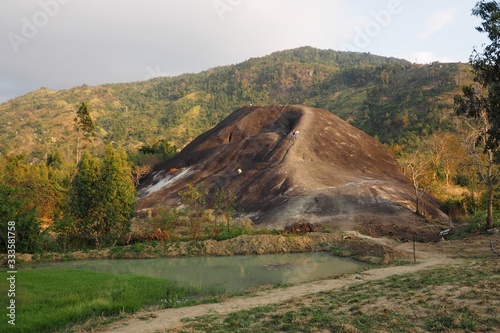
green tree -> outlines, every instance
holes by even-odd
[[[15,234],[16,244],[16,251],[22,253],[33,253],[40,250],[41,240],[41,227],[37,217],[36,211],[47,198],[46,193],[42,192],[38,193],[37,189],[48,184],[42,179],[38,178],[37,169],[32,174],[31,166],[23,162],[23,156],[11,156],[13,157],[2,158],[0,162],[0,247],[6,249],[8,242],[8,221],[15,221],[15,230],[11,231]]]
[[[478,122],[480,130],[476,134],[476,143],[482,145],[487,161],[487,167],[483,179],[488,189],[488,198],[486,224],[487,229],[493,228],[493,204],[494,194],[497,184],[498,174],[494,173],[494,164],[500,160],[500,43],[500,6],[497,1],[488,1],[484,0],[478,2],[472,11],[473,15],[482,18],[482,24],[476,28],[479,32],[487,34],[492,44],[487,45],[482,52],[474,48],[470,61],[474,75],[474,81],[480,86],[479,90],[472,86],[466,86],[461,89],[463,94],[454,98],[456,112],[469,118],[473,118]]]
[[[483,21],[480,26],[476,28],[479,32],[487,34],[492,44],[485,46],[483,52],[478,51],[475,47],[471,57],[470,62],[473,68],[474,79],[485,91],[482,105],[471,104],[469,111],[472,117],[478,117],[479,110],[473,107],[479,106],[486,112],[487,118],[491,126],[488,132],[487,146],[494,151],[496,157],[500,159],[500,111],[500,77],[500,4],[496,1],[486,1],[484,0],[477,3],[475,7],[472,11],[473,15],[480,17]]]
[[[124,151],[115,152],[113,148],[109,145],[106,149],[102,165],[102,179],[103,187],[101,191],[103,210],[105,214],[103,229],[104,234],[116,239],[129,231],[134,208],[136,193],[132,177],[132,172]]]
[[[139,152],[145,154],[158,155],[163,159],[168,159],[174,156],[177,152],[177,148],[175,145],[171,145],[166,139],[161,139],[159,140],[153,144],[149,145],[143,145],[140,149],[139,147]]]
[[[475,168],[480,180],[487,187],[487,211],[485,229],[493,229],[493,209],[494,197],[500,175],[497,163],[498,157],[495,156],[498,149],[494,149],[489,143],[491,140],[491,131],[492,126],[488,118],[487,107],[488,103],[483,95],[476,93],[475,89],[471,87],[463,87],[463,96],[455,96],[456,112],[473,119],[464,119],[465,127],[469,133],[462,143],[467,151],[471,163]]]
[[[71,189],[69,195],[69,209],[71,213],[76,219],[76,233],[83,238],[92,237],[98,242],[98,238],[101,234],[100,229],[100,225],[103,218],[103,213],[101,210],[101,193],[102,163],[99,159],[88,154],[84,153],[78,165],[78,171],[73,180]]]
[[[205,213],[206,203],[206,199],[208,191],[204,184],[200,184],[197,186],[192,185],[194,184],[189,184],[186,189],[179,192],[179,194],[182,203],[185,207],[185,212],[187,216],[188,223],[189,229],[190,234],[193,240],[198,240],[201,235],[203,223],[206,219]]]
[[[3,252],[6,253],[8,242],[8,221],[15,221],[15,230],[12,231],[15,237],[16,252],[23,253],[34,253],[40,250],[41,246],[41,227],[35,215],[35,209],[26,210],[26,203],[18,196],[20,188],[5,185],[0,183],[0,247],[4,249]]]
[[[54,153],[48,154],[46,164],[49,167],[51,167],[55,169],[60,169],[63,167],[64,161],[62,156],[59,150],[56,150]]]
[[[95,131],[95,126],[89,112],[87,104],[84,102],[82,102],[81,106],[80,106],[74,119],[74,127],[77,134],[76,159],[77,164],[80,159],[80,140],[85,140],[91,142],[92,138],[96,136]]]
[[[101,240],[115,241],[129,231],[135,202],[135,190],[126,156],[123,152],[116,153],[112,147],[108,146],[102,160],[84,153],[78,167],[78,172],[74,179],[70,193],[70,213],[77,218],[77,226],[76,231],[81,237],[94,239],[96,247],[100,246]]]
[[[232,216],[236,210],[236,196],[229,191],[227,192],[222,189],[217,189],[215,195],[214,210],[217,216],[220,216],[226,225],[228,234],[230,234],[230,224],[232,220]]]

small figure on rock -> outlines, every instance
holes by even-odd
[[[299,137],[300,133],[298,129],[294,130],[293,130],[290,135],[291,135],[291,139],[294,140],[295,140]]]

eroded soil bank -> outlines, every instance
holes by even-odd
[[[395,249],[396,241],[385,240],[384,242],[354,234],[320,233],[312,233],[305,235],[243,235],[232,239],[220,241],[211,240],[182,242],[170,242],[140,243],[132,245],[86,251],[81,251],[63,254],[59,253],[48,253],[40,255],[23,254],[18,255],[18,259],[26,262],[99,259],[131,259],[190,256],[226,256],[252,254],[267,254],[322,251],[331,251],[336,255],[353,257],[367,262],[387,264],[397,260],[410,259],[411,253]]]

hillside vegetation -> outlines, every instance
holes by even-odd
[[[75,155],[73,120],[80,104],[86,101],[97,128],[97,138],[93,147],[99,147],[111,142],[132,151],[145,144],[153,144],[162,138],[180,148],[220,121],[237,108],[250,104],[302,104],[327,109],[386,144],[413,144],[422,138],[439,130],[453,129],[452,104],[453,96],[460,92],[460,85],[471,82],[470,66],[466,64],[449,64],[435,63],[427,65],[412,64],[404,60],[382,57],[364,53],[342,52],[304,47],[248,60],[239,64],[210,69],[201,73],[151,79],[147,81],[122,84],[107,84],[93,87],[85,85],[66,90],[56,91],[44,88],[14,99],[0,105],[0,152],[5,153],[20,153],[41,159],[57,148],[66,159]]]
[[[77,249],[127,243],[152,238],[167,239],[176,232],[170,227],[189,218],[179,216],[187,212],[167,211],[146,217],[136,214],[135,218],[151,226],[147,233],[134,234],[130,229],[134,208],[126,205],[117,211],[114,204],[101,199],[88,200],[87,192],[105,194],[106,198],[134,197],[136,186],[161,162],[223,120],[234,111],[246,105],[275,105],[296,104],[326,109],[371,135],[387,146],[398,160],[399,167],[412,182],[418,215],[420,199],[430,193],[445,203],[442,210],[453,218],[481,212],[485,202],[485,188],[478,176],[485,157],[454,112],[453,97],[461,92],[462,85],[471,84],[473,75],[469,64],[451,63],[413,64],[404,60],[361,53],[332,51],[303,47],[248,60],[239,64],[210,69],[200,73],[153,79],[141,82],[78,87],[59,91],[44,88],[0,104],[0,212],[5,219],[0,224],[5,233],[7,221],[21,221],[17,233],[17,242],[22,252]],[[92,124],[88,137],[74,129],[79,110],[84,110]],[[473,218],[472,230],[478,230],[480,215]],[[210,199],[202,209],[215,209]],[[5,246],[6,236],[0,233],[0,246]],[[236,200],[227,200],[233,211]],[[121,234],[113,234],[110,230],[121,230]],[[121,217],[111,221],[110,215]],[[329,135],[325,130],[317,135]],[[232,193],[222,193],[230,198]],[[158,227],[154,221],[162,221]]]

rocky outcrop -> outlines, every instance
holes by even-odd
[[[163,163],[143,181],[138,190],[137,208],[141,210],[164,206],[175,206],[179,204],[178,192],[190,184],[204,184],[212,197],[219,188],[236,196],[238,209],[258,226],[281,229],[296,222],[319,223],[327,225],[334,230],[357,230],[378,235],[377,225],[384,222],[383,232],[392,232],[392,237],[409,238],[415,233],[426,239],[435,234],[448,223],[448,217],[439,210],[437,199],[424,195],[422,199],[425,210],[425,219],[414,215],[415,204],[413,187],[401,172],[387,149],[373,138],[350,125],[326,110],[301,106],[253,106],[237,110],[216,126],[198,137],[173,158]],[[397,225],[393,233],[387,225]]]

